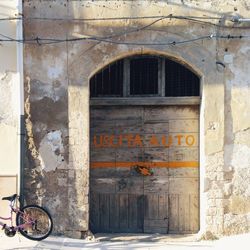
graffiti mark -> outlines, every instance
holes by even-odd
[[[170,147],[174,145],[179,146],[194,146],[196,142],[196,139],[194,135],[190,135],[178,134],[174,136],[172,135],[162,135],[156,134],[148,135],[130,134],[110,135],[104,134],[100,134],[102,135],[94,135],[92,139],[92,143],[95,148],[106,148],[129,147],[127,148],[136,147],[145,147],[149,146],[154,147],[166,147],[166,148]]]

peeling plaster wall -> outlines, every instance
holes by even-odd
[[[250,228],[249,199],[250,170],[249,145],[250,128],[249,73],[249,39],[218,39],[212,38],[178,45],[139,45],[113,44],[90,40],[44,45],[37,43],[25,44],[25,101],[27,140],[27,162],[25,172],[26,193],[30,201],[40,203],[49,209],[55,221],[55,232],[81,237],[84,231],[88,230],[89,117],[89,78],[100,69],[113,61],[130,55],[147,53],[164,55],[187,64],[201,77],[202,97],[200,120],[200,233],[211,232],[218,235],[248,232]],[[230,21],[233,14],[249,18],[250,6],[246,0],[230,1],[173,0],[169,1],[75,1],[58,0],[52,1],[24,0],[24,13],[25,17],[58,18],[58,21],[27,19],[24,25],[26,38],[42,37],[60,39],[85,37],[90,36],[107,37],[112,36],[116,42],[155,43],[162,43],[187,40],[209,35],[250,35],[249,24],[234,24]],[[76,21],[72,22],[65,19],[80,18],[93,18],[131,16],[166,16],[171,14],[185,16],[211,16],[221,18],[219,23],[229,28],[219,27],[215,25],[175,19],[163,19],[152,24],[152,20],[145,19],[137,20]],[[205,21],[217,23],[217,18]],[[139,32],[138,27],[142,28]]]

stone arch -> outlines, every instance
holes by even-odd
[[[83,171],[87,173],[82,176],[78,173],[79,178],[76,178],[75,186],[81,188],[74,200],[68,202],[76,203],[78,207],[82,207],[83,213],[83,218],[88,212],[88,196],[82,197],[82,193],[88,192],[89,185],[88,181],[89,165],[89,80],[94,74],[107,65],[117,60],[130,56],[141,54],[149,54],[163,56],[174,60],[186,66],[197,75],[200,77],[201,91],[201,96],[208,90],[209,86],[217,83],[219,76],[213,73],[217,71],[216,64],[216,56],[213,50],[209,50],[206,46],[198,42],[193,44],[169,46],[170,47],[157,46],[132,46],[102,43],[98,44],[93,48],[88,50],[83,46],[76,46],[76,48],[69,48],[69,54],[72,49],[75,55],[69,61],[69,90],[68,94],[69,98],[69,139],[72,143],[70,147],[70,168],[72,172]],[[200,151],[200,163],[201,167],[200,182],[200,200],[207,199],[203,193],[205,178],[205,149],[203,145],[209,140],[204,131],[209,119],[221,119],[222,113],[214,115],[210,118],[208,114],[205,118],[204,110],[206,109],[209,113],[208,103],[207,99],[203,99],[201,104],[200,115],[200,140],[201,144]],[[205,214],[205,203],[200,202],[200,218],[203,218],[200,224],[200,231],[206,231]],[[217,100],[224,108],[223,98],[224,94],[223,89],[219,83],[223,81],[222,76],[218,84],[218,89],[220,96],[216,96]],[[88,220],[84,219],[79,226],[83,231],[88,229]],[[163,37],[155,35],[154,40],[162,41]],[[169,35],[168,39],[175,38],[177,37]],[[212,96],[212,92],[208,91],[207,94]],[[216,151],[216,147],[214,149],[210,151]],[[80,70],[77,66],[81,65]],[[81,126],[81,131],[78,130]]]
[[[206,70],[216,70],[215,55],[214,51],[209,49],[200,42],[194,42],[192,43],[163,46],[135,46],[106,43],[101,43],[91,46],[89,50],[82,46],[77,46],[77,48],[73,48],[74,54],[75,54],[69,62],[70,81],[72,77],[78,75],[78,84],[87,84],[83,80],[87,81],[99,70],[109,64],[119,59],[135,55],[148,54],[163,56],[178,62],[187,66],[188,68],[201,77],[207,74]],[[145,38],[149,42],[153,42],[149,37],[153,37],[155,41],[163,42],[181,40],[187,40],[187,38],[182,36],[178,36],[175,34],[168,33],[163,36],[158,31],[158,33],[151,31],[140,31],[140,35]],[[129,41],[134,37],[130,34],[125,39]],[[77,65],[82,65],[80,72],[76,71]],[[205,67],[208,63],[210,67]]]
[[[186,61],[184,58],[176,57],[176,55],[173,55],[162,51],[154,50],[145,50],[141,52],[137,52],[127,53],[123,55],[119,55],[115,57],[111,58],[107,61],[105,61],[105,63],[98,65],[98,67],[91,72],[89,76],[89,79],[97,73],[97,72],[116,61],[130,57],[142,55],[149,55],[163,57],[171,60],[180,64],[184,66],[194,73],[196,76],[201,77],[202,77],[202,71],[194,65],[189,63],[189,61]]]

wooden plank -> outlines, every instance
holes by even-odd
[[[119,134],[142,134],[143,132],[142,122],[142,118],[138,117],[137,119],[131,120],[117,120],[116,123],[116,133]]]
[[[110,211],[109,196],[111,195],[107,194],[99,194],[99,204],[100,214],[99,219],[100,223],[99,226],[100,232],[104,232],[109,231],[110,225],[109,223],[110,219]]]
[[[90,132],[91,136],[93,136],[97,134],[111,134],[115,132],[116,130],[116,126],[115,121],[111,120],[98,120],[92,119],[91,121]]]
[[[119,231],[119,194],[110,194],[110,211],[109,209],[110,217],[110,230],[111,232],[115,232]]]
[[[151,134],[155,134],[159,133],[161,134],[168,133],[169,131],[168,125],[168,121],[163,122],[155,121],[145,121],[143,127],[143,132],[147,134],[147,133]]]
[[[120,193],[137,194],[143,194],[143,178],[139,176],[140,177],[131,177],[133,176],[126,178],[116,178],[116,185],[115,189],[116,193]]]
[[[112,178],[91,178],[90,181],[91,190],[92,192],[103,193],[113,193],[116,188],[116,180]]]
[[[117,170],[117,169],[113,167],[107,167],[103,168],[91,168],[90,174],[90,178],[92,179],[97,178],[109,178],[114,176],[115,178]]]
[[[169,177],[169,194],[181,194],[185,195],[192,194],[197,194],[199,185],[198,180],[198,178],[177,178]]]
[[[143,232],[144,228],[143,230],[144,222],[144,215],[145,217],[144,211],[144,207],[145,197],[142,193],[142,195],[138,195],[137,200],[137,222],[138,228],[140,232]]]
[[[150,193],[150,194],[154,193],[158,194],[161,193],[166,193],[168,192],[169,184],[168,177],[166,176],[151,176],[149,177],[145,177],[144,180],[144,193],[146,194]]]
[[[182,233],[188,231],[189,231],[189,196],[187,195],[183,195],[183,194],[179,196],[179,232]]]
[[[116,162],[118,162],[116,166],[119,167],[119,162],[140,162],[142,160],[143,154],[143,150],[140,148],[118,148],[116,151]]]
[[[120,98],[110,97],[108,98],[91,98],[90,102],[91,108],[101,106],[116,106],[114,105],[123,106],[121,105],[127,106],[131,106],[133,107],[138,105],[139,106],[143,105],[145,106],[149,106],[153,105],[162,106],[179,105],[177,106],[184,105],[199,105],[201,101],[201,97],[154,97],[148,98],[142,97],[124,98],[118,97]]]
[[[199,229],[199,202],[198,195],[189,195],[190,199],[190,231],[193,233],[197,233]]]
[[[159,219],[166,221],[168,223],[169,216],[168,212],[169,214],[168,208],[169,204],[168,206],[168,193],[164,193],[166,194],[159,194]]]
[[[193,133],[197,133],[199,130],[199,123],[198,119],[175,119],[174,117],[169,120],[169,132],[176,132],[181,133],[179,132],[188,133],[186,132]]]
[[[168,226],[168,222],[167,220],[153,219],[147,220],[149,219],[145,219],[144,222],[144,227],[149,228],[166,228],[166,230]]]
[[[114,161],[116,160],[116,150],[112,148],[92,148],[90,151],[90,159],[91,163],[93,161],[105,162]]]
[[[169,174],[169,168],[165,167],[159,167],[161,168],[154,167],[156,168],[151,168],[154,177],[159,177],[157,176],[168,178]]]
[[[145,194],[145,214],[144,221],[145,219],[147,220],[154,219],[158,219],[159,213],[158,214],[159,208],[159,199],[158,194]]]
[[[198,178],[199,176],[199,168],[185,168],[187,167],[181,168],[181,167],[179,168],[169,168],[169,177],[176,177],[181,178],[179,177],[188,178]]]
[[[138,198],[138,195],[131,194],[130,193],[128,197],[129,199],[128,204],[129,202],[128,217],[128,226],[131,231],[134,232],[140,231],[138,227],[138,206],[137,202]]]
[[[135,171],[133,167],[123,168],[125,167],[116,167],[116,172],[112,174],[114,175],[111,175],[117,178],[127,178],[133,176],[138,176],[138,175]]]
[[[184,219],[181,219],[180,220],[180,227],[181,229],[182,221],[183,220],[183,229],[180,231],[190,231],[190,222],[189,211],[190,207],[189,200],[189,195],[181,195],[180,198],[179,208],[182,208],[183,206],[182,212],[183,210],[183,215],[180,211],[179,216]]]
[[[99,194],[95,192],[91,192],[90,195],[90,228],[93,233],[99,232],[100,228],[100,212],[99,205],[100,207],[99,200]]]
[[[168,155],[169,149],[167,148],[160,147],[157,147],[153,148],[144,148],[144,160],[145,162],[150,161],[148,162],[161,161],[168,161]]]
[[[137,119],[142,116],[143,107],[129,107],[123,106],[119,107],[113,106],[109,106],[104,108],[102,107],[91,107],[90,115],[91,119],[98,120],[123,120],[121,119],[128,120],[132,120]]]
[[[157,106],[153,107],[149,107],[145,108],[144,115],[144,120],[147,121],[169,121],[169,119],[194,119],[198,119],[197,118],[199,114],[199,106],[183,106],[182,107],[178,106],[167,106],[161,107]]]
[[[179,230],[179,195],[177,194],[172,194],[170,195],[169,196],[169,232],[178,232]]]
[[[187,147],[183,148],[173,147],[174,148],[169,148],[169,161],[178,161],[182,162],[189,161],[193,161],[198,162],[199,160],[199,155],[198,148],[196,147]],[[196,168],[187,168],[185,167],[181,168],[181,165],[179,168],[175,168],[169,169],[169,176],[176,177],[199,177],[199,168],[195,167]]]
[[[119,197],[119,212],[120,210],[119,219],[119,228],[124,229],[124,231],[128,231],[128,194],[120,194]]]
[[[185,148],[177,147],[172,147],[170,148],[169,149],[169,161],[199,161],[199,152],[198,147],[183,147]]]
[[[144,225],[144,232],[147,233],[167,233],[168,231],[168,222],[166,204],[163,200],[163,196],[159,196],[158,194],[149,195],[147,194],[146,198],[147,202],[145,207],[146,211],[145,210]],[[164,212],[162,211],[165,210]]]

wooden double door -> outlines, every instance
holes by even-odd
[[[198,128],[199,106],[192,106],[97,106],[91,108],[90,126],[91,131],[90,140],[91,149],[90,164],[90,228],[94,233],[101,232],[162,233],[196,233],[199,229],[199,189]]]

